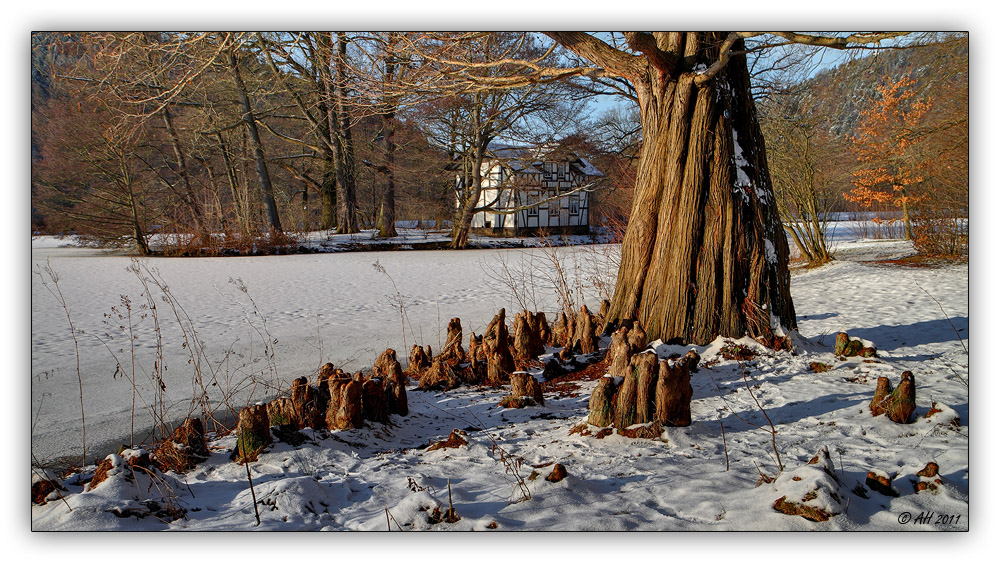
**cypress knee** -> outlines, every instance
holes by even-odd
[[[638,391],[638,375],[636,365],[636,358],[634,358],[618,392],[615,403],[614,418],[614,424],[618,429],[623,429],[637,422],[636,417],[636,403]]]
[[[465,353],[462,344],[463,330],[461,324],[460,319],[456,317],[451,319],[448,325],[446,343],[440,355],[442,359],[451,363],[459,363],[465,361]]]
[[[627,330],[623,327],[615,331],[612,335],[606,356],[609,360],[609,374],[615,377],[624,377],[629,368],[629,364],[632,354],[630,347],[627,341]]]
[[[655,394],[658,377],[658,365],[656,353],[643,353],[634,356],[632,363],[636,368],[637,379],[636,410],[636,423],[645,423],[654,421],[655,407]]]
[[[691,422],[691,411],[690,406],[693,390],[690,384],[690,375],[688,363],[683,361],[661,360],[659,364],[659,375],[656,387],[655,401],[656,405],[656,419],[662,424],[670,426],[689,426]]]
[[[613,421],[614,409],[613,400],[616,390],[616,386],[613,378],[605,376],[599,379],[589,401],[589,408],[588,423],[596,426],[605,427],[612,425]]]
[[[913,375],[910,371],[904,371],[901,375],[901,382],[889,396],[886,402],[886,413],[888,418],[893,421],[900,424],[908,424],[911,420],[916,407],[915,400],[915,383]]]
[[[574,333],[574,346],[579,348],[580,353],[587,354],[597,352],[599,343],[599,339],[596,333],[596,329],[593,316],[585,305],[582,305],[580,311],[577,316],[577,322],[576,329]]]
[[[649,342],[647,336],[640,323],[637,321],[633,323],[627,335],[627,341],[630,347],[632,355],[638,353],[646,348]]]
[[[885,404],[888,397],[892,392],[893,388],[888,378],[883,376],[879,376],[877,382],[877,386],[873,397],[869,405],[872,416],[879,416],[886,412]]]
[[[362,418],[362,383],[354,379],[352,379],[345,384],[341,390],[339,406],[335,419],[335,424],[332,428],[341,429],[361,428]]]
[[[362,419],[383,423],[388,422],[388,411],[386,401],[386,393],[381,379],[374,378],[366,380],[362,385]]]
[[[256,461],[260,453],[271,443],[270,426],[265,405],[252,405],[244,408],[240,411],[236,434],[237,440],[234,459],[239,463],[246,461]]]

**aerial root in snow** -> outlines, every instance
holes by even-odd
[[[654,427],[649,425],[641,430],[626,430],[636,424],[645,425],[656,422],[658,426],[689,426],[691,422],[690,404],[693,390],[690,384],[690,373],[696,370],[701,357],[693,350],[684,355],[660,360],[654,351],[645,349],[645,333],[638,323],[624,323],[614,332],[607,352],[608,374],[599,381],[590,398],[588,421],[592,425],[604,427],[615,426],[621,434],[646,437]]]
[[[872,358],[877,357],[877,349],[873,346],[866,346],[862,340],[856,338],[852,338],[845,332],[838,332],[836,336],[834,351],[835,355],[843,357],[854,357],[858,356],[868,358]]]
[[[844,502],[846,495],[843,491],[827,447],[823,446],[815,456],[804,466],[789,472],[782,473],[774,482],[775,491],[782,496],[774,501],[773,508],[777,511],[785,514],[799,516],[817,522],[825,521],[836,515],[845,511]]]
[[[892,421],[901,424],[907,424],[911,422],[916,408],[915,393],[915,384],[912,372],[904,371],[901,375],[901,382],[894,390],[888,379],[883,376],[878,378],[876,391],[869,405],[872,416],[879,416],[884,414]]]

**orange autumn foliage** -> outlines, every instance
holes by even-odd
[[[907,77],[894,81],[888,78],[877,87],[878,95],[874,105],[861,113],[862,121],[852,146],[861,167],[852,174],[854,189],[844,194],[845,199],[869,208],[877,204],[890,204],[902,210],[908,238],[910,239],[909,208],[925,196],[914,193],[914,189],[925,181],[922,171],[927,165],[927,159],[920,149],[920,143],[928,136],[921,125],[931,106],[930,100],[915,99],[914,80]]]

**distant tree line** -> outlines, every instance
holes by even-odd
[[[622,236],[630,214],[643,138],[634,86],[610,73],[560,77],[556,74],[581,62],[577,54],[539,36],[509,33],[144,33],[38,33],[31,35],[32,232],[88,234],[107,242],[126,241],[145,254],[150,233],[182,233],[178,244],[195,253],[286,241],[291,233],[320,230],[348,233],[377,228],[379,236],[394,236],[396,221],[408,220],[452,231],[454,247],[468,244],[468,220],[478,201],[482,165],[498,142],[537,145],[557,139],[599,166],[608,178],[596,197],[597,220]],[[882,51],[808,77],[808,61],[788,56],[749,66],[778,205],[788,234],[810,262],[829,259],[822,237],[823,222],[834,212],[870,208],[880,212],[915,219],[968,214],[968,38],[957,34],[918,48]],[[905,103],[925,104],[930,110],[893,123],[875,120],[890,85],[905,91]],[[894,162],[908,164],[905,197],[886,170],[865,173],[864,151],[877,160],[890,151],[888,138],[900,152]],[[527,61],[553,75],[553,80],[517,80],[518,66],[504,61]],[[598,95],[618,102],[600,111],[587,103]],[[457,175],[467,190],[455,194]]]

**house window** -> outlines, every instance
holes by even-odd
[[[578,195],[570,195],[569,198],[569,211],[570,215],[579,215],[580,209],[580,201]]]
[[[537,204],[537,196],[529,194],[526,197],[526,205],[531,207],[527,207],[527,217],[537,217],[539,208]]]

